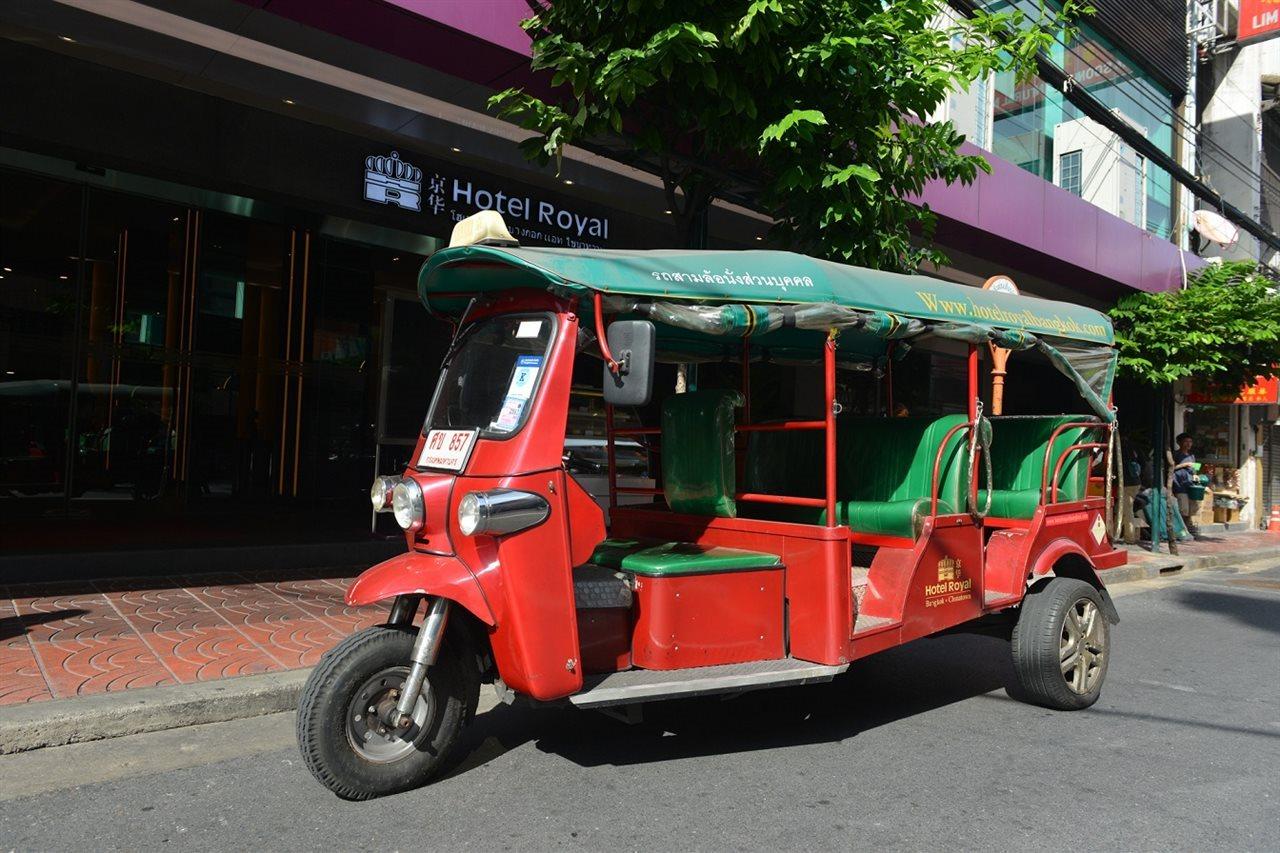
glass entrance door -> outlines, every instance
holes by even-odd
[[[373,475],[398,475],[409,465],[451,335],[449,324],[431,317],[412,293],[389,293],[384,303],[381,377],[378,410],[378,435]],[[400,531],[389,514],[375,515],[372,522],[374,533],[395,534]]]

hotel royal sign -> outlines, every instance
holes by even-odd
[[[583,212],[550,195],[536,195],[528,189],[514,190],[510,187],[487,185],[469,177],[444,174],[442,169],[427,175],[423,169],[404,160],[396,150],[386,154],[370,155],[364,158],[363,196],[366,201],[396,207],[406,211],[443,217],[455,223],[480,210],[495,210],[502,214],[513,235],[519,239],[555,246],[574,248],[599,248],[609,244],[611,217]]]

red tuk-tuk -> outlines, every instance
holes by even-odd
[[[418,290],[426,308],[457,326],[413,460],[401,477],[378,477],[371,494],[375,510],[392,512],[405,533],[408,552],[364,571],[346,593],[351,606],[390,601],[387,624],[355,633],[326,655],[310,676],[297,711],[300,750],[312,774],[341,797],[359,800],[424,784],[438,770],[476,707],[481,683],[492,682],[500,696],[597,708],[831,680],[857,659],[957,626],[1004,622],[1021,691],[1032,701],[1056,709],[1083,709],[1098,699],[1109,660],[1109,625],[1119,620],[1097,572],[1126,562],[1109,535],[1115,418],[1109,399],[1115,364],[1110,321],[1091,309],[914,276],[860,269],[777,251],[625,251],[524,248],[501,238],[439,251],[424,265]],[[842,414],[842,371],[879,376],[911,347],[948,347],[968,356],[955,388],[960,411],[936,416],[871,417]],[[980,348],[1037,351],[1077,389],[1089,414],[987,417],[980,394]],[[565,466],[566,428],[576,378],[595,377],[607,457],[609,516]],[[652,454],[656,486],[618,485],[614,449],[621,441]],[[776,410],[767,418],[753,395],[752,373],[766,367],[795,377],[767,388]],[[683,387],[652,401],[657,364],[680,364]],[[614,418],[623,406],[652,415],[645,425]],[[778,418],[778,399],[795,405]]]

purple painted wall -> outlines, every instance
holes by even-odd
[[[526,0],[382,0],[387,3],[520,54],[530,55],[530,39],[518,25],[531,14]]]
[[[935,182],[926,187],[921,199],[940,215],[952,223],[986,233],[1023,248],[1029,254],[1041,255],[1138,290],[1156,292],[1180,286],[1182,275],[1178,249],[1173,243],[1155,236],[1018,167],[966,142],[962,148],[966,153],[983,155],[992,166],[992,174],[982,174],[968,187]],[[1182,253],[1188,270],[1199,269],[1205,262],[1191,253]]]

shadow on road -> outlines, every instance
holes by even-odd
[[[1248,590],[1255,589],[1267,592],[1280,592],[1280,581],[1264,578],[1239,578],[1220,581],[1241,587],[1241,593],[1211,591],[1204,589],[1182,589],[1177,592],[1178,602],[1196,611],[1218,614],[1247,627],[1280,634],[1280,597],[1263,597],[1256,594],[1250,594]]]
[[[532,740],[541,751],[557,754],[583,766],[622,766],[808,744],[838,742],[875,728],[1012,685],[1014,680],[1007,641],[984,636],[955,635],[919,641],[856,662],[846,674],[827,684],[759,691],[728,698],[715,696],[645,705],[643,722],[632,726],[599,714],[566,708],[538,709],[499,707],[481,716],[467,732],[453,776],[483,765],[504,753]]]

